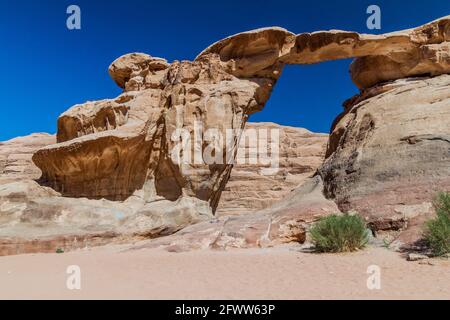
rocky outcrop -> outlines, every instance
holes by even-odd
[[[202,222],[184,229],[178,233],[170,236],[149,241],[136,247],[138,248],[162,248],[168,251],[177,252],[205,249],[216,249],[223,250],[237,248],[264,248],[291,243],[304,243],[307,238],[307,232],[311,224],[326,215],[339,213],[339,210],[334,202],[326,199],[322,193],[323,185],[321,178],[317,176],[305,181],[303,185],[297,188],[281,201],[266,209],[257,212],[235,216],[224,216],[208,222]]]
[[[56,141],[55,136],[43,133],[37,133],[24,137],[20,137],[4,142],[0,142],[0,184],[4,184],[10,182],[14,182],[27,179],[38,179],[42,172],[36,167],[32,161],[32,157],[35,152],[44,147],[55,143]]]
[[[450,69],[450,42],[446,41],[438,44],[432,43],[418,46],[412,50],[405,52],[393,53],[387,56],[369,56],[357,59],[351,64],[350,71],[354,82],[360,89],[368,88],[383,82],[409,77],[420,76],[436,76],[449,73]],[[447,41],[449,36],[446,36]]]
[[[32,155],[38,150],[55,143],[57,137],[46,134],[33,134],[0,143],[0,256],[41,252],[54,252],[58,249],[70,250],[114,243],[128,242],[162,236],[171,234],[189,225],[212,218],[211,211],[208,205],[194,198],[183,198],[175,202],[162,199],[149,204],[144,201],[140,192],[123,202],[115,201],[65,197],[51,188],[39,185],[36,181],[42,174],[32,161]]]
[[[326,162],[320,170],[326,196],[336,201],[341,210],[357,210],[369,220],[374,230],[401,229],[430,208],[429,202],[435,189],[448,189],[448,79],[449,67],[450,17],[445,17],[417,28],[383,35],[367,35],[335,30],[296,35],[282,28],[260,29],[231,36],[208,47],[193,61],[169,62],[141,53],[128,54],[117,59],[109,68],[110,76],[124,91],[118,98],[75,105],[58,118],[57,143],[40,148],[33,156],[33,161],[42,172],[39,184],[31,180],[0,185],[0,237],[7,248],[29,248],[29,241],[20,235],[45,239],[46,245],[55,246],[51,239],[68,242],[66,235],[77,235],[85,239],[97,239],[106,232],[105,238],[155,237],[172,233],[198,221],[211,219],[214,213],[221,215],[224,209],[237,213],[248,207],[247,200],[254,209],[266,208],[316,168],[323,149],[283,145],[290,142],[291,129],[283,128],[281,148],[271,144],[271,152],[278,157],[280,168],[256,164],[266,175],[252,175],[253,181],[243,176],[255,169],[235,163],[248,117],[264,108],[285,64],[308,64],[344,58],[356,58],[351,67],[352,78],[362,93],[347,102],[345,111],[335,122],[328,146]],[[326,214],[338,210],[334,203],[320,197],[321,183],[316,181],[313,201],[301,191],[301,196],[295,192],[280,204],[265,210],[237,217],[218,225],[222,238],[213,243],[235,243],[218,247],[258,245],[269,238],[271,244],[289,239],[302,242],[311,213]],[[221,197],[235,164],[238,170],[224,196],[227,203],[217,211]],[[5,157],[0,157],[0,168],[6,168]],[[302,141],[315,140],[314,136],[301,136]],[[276,169],[278,176],[268,174],[266,169]],[[301,159],[311,152],[313,159]]]
[[[58,249],[71,250],[108,244],[143,240],[171,234],[192,224],[212,219],[206,205],[201,212],[202,203],[193,199],[183,198],[176,202],[161,199],[147,204],[139,193],[124,201],[95,200],[64,197],[59,193],[50,188],[42,186],[32,180],[40,178],[40,171],[31,160],[32,153],[55,142],[55,135],[35,134],[2,143],[0,147],[0,153],[8,162],[0,180],[0,256],[5,255],[44,252],[52,253]],[[266,228],[269,220],[267,214],[249,214],[260,208],[267,208],[283,198],[293,189],[312,175],[323,160],[327,138],[326,134],[315,134],[300,128],[285,127],[270,123],[250,123],[247,128],[266,131],[279,130],[282,144],[280,152],[280,171],[271,176],[260,173],[264,166],[247,163],[237,165],[230,183],[231,188],[225,190],[217,215],[224,219],[230,215],[245,214],[248,218],[241,218],[233,223],[227,223],[228,234],[239,233],[245,220],[246,228],[252,229],[257,227]],[[278,242],[301,241],[305,235],[306,222],[300,219],[301,223],[295,224],[296,211],[291,211],[286,216],[281,212],[275,215],[280,222],[280,238],[274,233],[271,241],[263,245]],[[261,200],[249,201],[257,192],[264,195],[264,207],[260,205]],[[292,228],[290,237],[281,234],[281,230]],[[242,155],[248,158],[249,154],[247,148],[243,145]],[[249,242],[246,246],[258,246],[256,238]],[[247,184],[248,190],[242,188],[251,177],[252,183]],[[323,211],[320,207],[315,214],[320,215]],[[301,209],[308,213],[307,206]],[[20,157],[20,171],[17,161]],[[332,203],[327,201],[325,208]],[[275,190],[274,183],[279,187]],[[246,201],[240,202],[245,197]]]
[[[121,57],[114,61],[109,68],[109,74],[118,86],[128,91],[135,91],[141,89],[144,84],[148,87],[161,88],[161,83],[165,75],[164,70],[168,69],[170,65],[165,59],[157,58],[151,56],[143,53],[132,53]]]
[[[324,160],[328,139],[328,134],[313,133],[305,129],[282,126],[272,123],[247,123],[246,130],[255,130],[261,134],[265,134],[264,130],[278,130],[280,146],[279,159],[279,170],[270,175],[263,173],[264,165],[260,163],[251,163],[247,161],[243,163],[237,163],[234,167],[229,180],[223,192],[217,212],[217,216],[246,214],[268,208],[282,200],[296,188],[316,173]],[[246,144],[242,142],[240,150],[247,158],[250,153]]]
[[[222,191],[229,178],[241,133],[249,115],[263,108],[285,64],[303,64],[355,57],[368,60],[356,60],[352,67],[355,82],[363,88],[388,80],[426,73],[434,75],[449,72],[447,55],[450,19],[446,17],[415,29],[377,36],[334,30],[296,35],[282,28],[266,28],[243,33],[222,40],[205,49],[193,62],[185,61],[169,64],[163,59],[137,53],[126,55],[113,62],[109,70],[111,77],[126,91],[118,99],[77,105],[62,115],[58,122],[58,144],[40,150],[34,156],[34,161],[43,172],[42,182],[67,196],[97,199],[124,200],[142,189],[149,200],[159,196],[172,201],[184,196],[194,197],[208,203],[214,212],[217,208]],[[196,122],[204,129],[216,130],[225,138],[227,129],[235,132],[226,145],[201,134],[198,145],[179,143],[175,138],[179,129],[187,129],[188,135],[197,133]],[[196,150],[202,159],[180,164],[171,155],[177,147],[181,157]],[[380,72],[371,59],[381,59],[383,66],[388,66],[387,60],[402,64],[403,68],[394,68],[392,72]],[[203,163],[205,150],[214,158],[214,163]],[[208,140],[214,140],[214,148]]]
[[[0,185],[0,256],[7,255],[43,252],[54,252],[59,248],[70,250],[112,243],[120,243],[159,237],[174,233],[192,224],[212,219],[210,208],[198,199],[183,198],[173,203],[167,200],[157,201],[149,204],[138,197],[133,196],[123,202],[104,200],[92,200],[84,198],[79,199],[63,197],[51,188],[43,187],[31,180],[27,180]]]
[[[158,197],[173,201],[183,196],[194,197],[209,203],[213,211],[217,206],[221,192],[229,177],[238,142],[239,131],[244,128],[248,116],[253,112],[262,108],[266,100],[263,93],[269,85],[273,85],[277,77],[273,75],[258,79],[240,79],[230,75],[214,55],[203,60],[192,62],[176,62],[160,72],[165,72],[164,77],[153,75],[153,69],[146,68],[126,83],[125,87],[130,88],[130,82],[143,81],[141,91],[128,91],[113,101],[105,101],[76,106],[61,116],[58,127],[58,144],[39,150],[32,159],[43,172],[42,181],[66,196],[96,199],[125,200],[141,189],[146,199],[152,201]],[[202,157],[207,152],[211,137],[202,134],[210,130],[215,130],[225,138],[229,130],[233,133],[228,144],[215,148],[209,153],[220,160],[214,163],[192,162],[176,161],[172,155],[180,143],[177,131],[184,129],[195,138],[196,126],[203,130],[200,134],[196,145],[181,146],[180,155],[200,151]],[[116,61],[110,69],[114,79],[123,75],[123,69],[128,70]],[[158,87],[152,82],[161,80]],[[273,66],[274,71],[281,67]]]
[[[343,211],[355,210],[367,217],[374,230],[403,230],[419,219],[423,220],[433,212],[431,202],[438,191],[450,191],[450,76],[444,75],[439,77],[402,80],[372,88],[347,102],[345,112],[337,119],[331,134],[327,160],[320,171],[325,183],[326,196],[335,200]]]

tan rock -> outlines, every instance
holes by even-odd
[[[152,57],[149,55],[141,53],[132,53],[122,56],[114,61],[109,68],[109,74],[119,87],[132,91],[133,88],[139,90],[144,83],[151,85],[151,81],[147,82],[147,77],[158,77],[159,74],[164,74],[163,71],[169,67],[169,65],[165,59]]]
[[[130,198],[124,202],[101,200],[78,199],[63,197],[53,189],[41,186],[32,179],[0,185],[0,256],[41,252],[53,252],[62,247],[65,251],[113,243],[129,242],[158,237],[174,233],[183,228],[201,221],[212,219],[211,209],[199,200],[194,198],[185,197],[173,203],[167,200],[163,200],[152,203],[147,203],[137,196]]]
[[[208,203],[215,210],[232,168],[232,162],[238,141],[234,139],[231,146],[224,145],[216,151],[223,155],[222,164],[175,163],[171,152],[181,143],[173,139],[179,129],[187,128],[193,134],[197,122],[205,132],[212,128],[225,136],[230,129],[237,132],[244,127],[249,114],[261,109],[267,98],[262,92],[267,90],[266,85],[274,82],[274,78],[262,78],[260,82],[254,80],[240,79],[226,72],[217,57],[213,55],[194,62],[174,62],[165,72],[163,89],[143,88],[139,91],[127,92],[117,99],[76,106],[60,116],[58,130],[59,144],[43,148],[34,155],[34,162],[43,172],[42,182],[67,196],[97,199],[124,200],[137,191],[144,190],[146,200],[159,196],[172,201],[184,196],[195,197]],[[129,61],[127,56],[113,63],[112,69],[121,70],[122,60]],[[200,145],[203,154],[208,146],[207,137],[203,136]],[[139,67],[144,63],[139,60]]]
[[[360,96],[350,101],[344,114],[339,117],[331,134],[327,160],[320,170],[325,185],[326,195],[335,200],[342,211],[355,210],[367,217],[375,230],[402,230],[414,225],[416,220],[422,221],[433,214],[430,204],[438,191],[450,191],[450,107],[450,76],[444,75],[432,78],[401,80],[369,90]],[[408,236],[409,240],[417,239],[422,234],[419,227],[414,235]]]
[[[162,59],[139,53],[125,55],[113,62],[109,70],[111,77],[125,92],[117,98],[74,106],[58,119],[57,143],[42,148],[34,154],[33,161],[42,172],[39,186],[31,180],[2,185],[0,238],[13,237],[5,242],[10,250],[15,246],[30,250],[30,239],[21,239],[23,235],[45,239],[44,245],[54,246],[57,241],[67,241],[67,234],[76,234],[91,240],[105,233],[107,238],[155,237],[175,232],[190,224],[212,216],[230,177],[240,141],[241,132],[251,114],[263,109],[285,64],[307,64],[346,58],[358,58],[351,67],[353,80],[364,91],[346,104],[346,112],[336,120],[329,143],[326,163],[321,170],[327,196],[333,198],[342,210],[355,209],[367,217],[375,229],[416,227],[434,192],[449,189],[448,145],[448,100],[449,76],[422,79],[397,80],[407,77],[449,73],[450,16],[417,28],[383,35],[368,35],[336,30],[295,35],[281,28],[267,28],[241,33],[219,41],[203,51],[195,60],[169,63]],[[323,198],[320,181],[315,180],[271,209],[238,217],[220,218],[216,229],[207,224],[195,227],[199,234],[207,234],[209,239],[219,230],[213,242],[201,238],[200,243],[221,248],[259,246],[289,241],[303,241],[305,230],[312,217],[337,211],[334,203]],[[253,176],[263,190],[252,190],[248,183],[230,197],[241,200],[245,197],[265,208],[317,167],[322,150],[314,139],[314,151],[301,150],[302,156],[314,154],[305,167],[297,171],[303,164],[290,161],[298,156],[289,154],[299,146],[280,148],[281,168],[287,178]],[[177,142],[177,132],[185,128],[190,136],[198,134],[197,123],[205,130],[213,129],[225,136],[228,129],[235,133],[230,145],[209,149],[213,139],[201,134],[198,145]],[[220,163],[178,162],[173,150],[179,150],[178,159],[193,151],[210,152],[210,156],[224,161]],[[32,171],[10,164],[9,155],[0,157],[0,167],[6,174],[22,172],[28,177],[38,172],[31,165]],[[229,202],[229,211],[239,212],[245,205],[236,200]],[[125,218],[116,219],[117,208],[123,208]],[[239,170],[233,181],[241,181]],[[231,182],[229,191],[238,190]],[[304,191],[312,184],[311,194]],[[265,196],[265,201],[254,200]]]
[[[310,64],[339,59],[356,58],[351,67],[351,74],[354,82],[361,90],[382,82],[415,76],[428,75],[435,76],[450,73],[450,53],[449,49],[450,33],[450,15],[416,28],[380,35],[369,35],[337,30],[312,32],[298,35],[294,46],[289,53],[281,57],[281,61],[290,64]]]
[[[239,139],[234,139],[232,146],[213,151],[224,157],[223,165],[176,164],[170,155],[179,143],[172,139],[179,129],[187,129],[194,134],[196,122],[200,122],[204,130],[217,129],[224,137],[226,130],[243,130],[249,115],[262,109],[267,101],[285,63],[305,64],[352,57],[383,56],[382,60],[402,57],[401,63],[405,70],[398,68],[389,69],[389,63],[384,64],[389,70],[376,76],[371,75],[378,69],[371,64],[355,63],[352,69],[357,83],[363,87],[395,77],[404,77],[428,72],[433,75],[448,72],[447,53],[450,19],[446,17],[418,28],[379,36],[366,35],[336,30],[302,34],[297,36],[283,29],[274,27],[246,32],[229,37],[208,47],[192,62],[186,61],[169,64],[162,59],[139,53],[125,55],[112,63],[109,74],[127,92],[117,99],[97,102],[74,107],[61,116],[58,123],[58,145],[48,147],[34,154],[34,161],[43,172],[42,181],[67,196],[124,200],[138,190],[156,190],[146,194],[146,198],[157,195],[173,201],[185,195],[208,202],[215,212],[223,189],[229,178],[232,166],[226,157],[237,149]],[[203,153],[207,148],[208,142],[204,136],[200,148]],[[193,146],[185,146],[181,153],[190,153]],[[417,63],[408,57],[417,53]],[[146,96],[150,99],[137,99]]]
[[[323,186],[321,178],[317,176],[308,180],[301,186],[288,195],[283,200],[264,210],[243,215],[233,216],[224,216],[212,221],[198,223],[170,236],[149,241],[137,247],[163,248],[169,251],[178,252],[205,249],[217,249],[221,250],[241,248],[264,248],[291,243],[305,243],[307,230],[312,223],[327,215],[340,212],[335,203],[326,199],[322,193]]]
[[[369,56],[357,59],[351,64],[350,71],[354,82],[360,88],[368,88],[378,83],[409,77],[418,76],[436,76],[450,73],[450,42],[444,42],[439,44],[429,44],[420,46],[407,52],[393,53],[387,56]]]
[[[33,154],[38,150],[48,145],[54,144],[56,140],[55,136],[43,133],[37,133],[24,137],[20,137],[4,142],[0,142],[0,184],[17,181],[23,179],[39,179],[41,172],[32,161]]]
[[[420,254],[419,254],[412,253],[408,254],[407,260],[410,261],[414,262],[415,261],[428,260],[429,258],[428,256]]]
[[[143,191],[137,192],[125,202],[119,201],[79,199],[63,197],[51,188],[43,187],[28,178],[39,178],[40,170],[31,162],[31,154],[38,149],[55,142],[55,136],[40,134],[17,139],[4,143],[0,147],[0,153],[9,158],[11,152],[28,152],[26,165],[33,174],[29,176],[16,175],[7,180],[1,180],[0,191],[0,255],[4,255],[41,252],[54,252],[59,248],[69,250],[100,245],[133,241],[168,235],[204,219],[210,219],[210,212],[206,203],[188,198],[181,198],[175,203],[161,199],[155,202],[146,203]],[[295,187],[304,181],[321,163],[325,151],[327,135],[321,134],[314,134],[304,129],[285,127],[269,123],[251,123],[249,129],[281,130],[281,176],[264,177],[260,175],[261,166],[252,169],[253,165],[242,165],[240,169],[255,175],[255,179],[269,181],[258,186],[263,194],[273,194],[272,199],[265,199],[265,207],[268,207],[285,196]],[[273,235],[272,242],[280,237],[280,242],[303,241],[305,234],[304,223],[299,224],[295,218],[296,212],[290,212],[286,218],[282,215],[274,220],[273,225],[279,228],[279,233]],[[74,107],[62,116],[81,112],[96,111],[95,105],[108,107],[117,102],[108,100]],[[257,224],[266,229],[267,214],[248,216],[248,230],[253,230]],[[225,196],[225,205],[220,211],[224,214],[235,214],[239,205],[239,199],[232,200]],[[250,213],[257,210],[251,206],[239,207],[239,213]],[[238,228],[244,220],[239,220],[235,223],[228,223],[229,228]],[[251,239],[253,233],[246,235],[249,242],[256,241],[252,246],[263,239]],[[89,116],[79,116],[80,123],[88,123]],[[274,190],[272,181],[277,181],[282,188]],[[79,140],[90,134],[80,130]],[[126,101],[136,101],[139,97],[131,99],[120,99]],[[30,150],[25,146],[34,146]]]
[[[248,145],[242,140],[240,146],[242,154],[246,156],[245,163],[235,165],[230,178],[222,194],[221,200],[216,215],[230,215],[254,212],[270,207],[288,195],[291,191],[299,186],[314,174],[323,162],[328,140],[328,134],[313,133],[305,129],[299,128],[282,126],[272,123],[248,123],[246,129],[255,130],[264,136],[265,132],[260,130],[267,130],[267,137],[270,130],[279,130],[280,137],[279,168],[274,174],[266,174],[262,171],[265,166],[260,163],[251,163],[248,159],[250,153]]]
[[[352,79],[360,89],[368,88],[378,83],[415,76],[426,75],[435,76],[450,73],[449,43],[450,37],[450,15],[416,28],[380,35],[361,34],[354,32],[338,30],[320,31],[309,33],[303,33],[296,36],[283,28],[272,28],[260,29],[242,33],[229,37],[214,44],[203,51],[198,57],[201,58],[208,54],[214,53],[219,54],[221,60],[229,64],[233,74],[239,77],[250,77],[267,73],[271,66],[279,63],[290,64],[311,64],[340,59],[357,58],[351,68]]]
[[[279,59],[284,54],[288,54],[295,41],[295,35],[285,29],[277,27],[259,29],[241,33],[234,35],[219,41],[209,47],[199,54],[196,60],[202,59],[212,54],[218,54],[221,61],[228,62],[229,72],[234,75],[241,78],[246,77],[254,77],[263,75],[269,77],[278,78],[278,70],[273,70]]]

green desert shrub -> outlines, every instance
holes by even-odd
[[[310,231],[312,241],[317,251],[322,252],[330,252],[334,253],[343,252],[352,252],[363,248],[367,244],[369,237],[369,232],[366,227],[365,221],[358,215],[343,214],[345,215],[333,215],[325,217],[313,225]]]
[[[437,217],[431,220],[426,223],[424,236],[425,240],[429,247],[432,251],[435,256],[441,256],[450,253],[450,193],[440,193],[437,197],[434,204],[437,216]]]

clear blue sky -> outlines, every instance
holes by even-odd
[[[380,5],[382,12],[382,33],[417,26],[450,13],[450,0],[389,0],[385,1],[347,0],[319,0],[313,1],[291,0],[195,0],[163,1],[141,0],[0,0],[0,69],[2,73],[0,80],[1,94],[0,141],[34,132],[55,132],[57,116],[73,105],[84,101],[115,97],[121,91],[108,76],[107,68],[114,59],[123,54],[131,52],[142,52],[172,60],[192,59],[204,48],[213,42],[232,34],[265,26],[281,26],[297,33],[328,29],[338,29],[370,32],[366,27],[366,8],[371,4]],[[328,132],[333,118],[342,111],[341,102],[357,92],[349,77],[348,68],[350,61],[339,61],[309,66],[288,66],[285,71],[264,111],[252,117],[251,121],[274,121],[282,124],[305,127],[315,131]],[[82,12],[82,31],[69,31],[66,27],[66,8],[71,4],[80,5]]]

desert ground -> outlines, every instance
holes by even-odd
[[[215,42],[207,47],[195,48],[195,60],[170,60],[135,51],[116,58],[107,71],[122,92],[116,97],[73,105],[54,119],[55,134],[36,133],[0,143],[0,257],[0,299],[368,299],[450,299],[450,260],[431,259],[409,262],[404,255],[384,247],[415,251],[423,239],[425,222],[436,216],[435,196],[450,189],[450,15],[428,23],[392,33],[370,34],[338,30],[339,25],[328,31],[288,30],[278,27],[248,30]],[[343,103],[327,135],[268,122],[248,123],[253,114],[264,109],[286,65],[306,65],[353,58],[349,76],[360,92]],[[379,244],[353,254],[315,254],[304,251],[313,224],[326,216],[345,213],[360,214],[359,235],[369,228]],[[314,103],[303,103],[302,84],[294,86],[299,99],[292,99],[293,108],[279,108],[285,119],[302,118],[302,108],[315,109],[317,100],[328,94],[328,87],[314,93]],[[80,272],[80,290],[67,286],[74,275],[67,272],[73,267]],[[41,112],[46,118],[66,104]],[[450,237],[439,237],[443,249]],[[31,113],[33,124],[41,121]],[[337,237],[335,232],[324,232],[327,236]],[[45,89],[55,87],[42,81]],[[323,78],[331,83],[328,71]],[[26,117],[16,123],[27,124]],[[17,92],[11,100],[15,107]]]
[[[206,250],[183,253],[171,253],[157,249],[133,249],[121,246],[111,246],[60,254],[36,254],[4,257],[0,258],[0,299],[195,299],[450,299],[450,260],[432,260],[425,262],[409,262],[398,253],[382,248],[372,248],[352,254],[316,254],[300,252],[298,247],[293,246],[280,248],[221,251]],[[66,272],[69,265],[79,265],[81,272],[81,290],[67,290],[66,281],[69,276]],[[381,267],[381,290],[369,290],[367,286],[367,268],[372,265]]]

